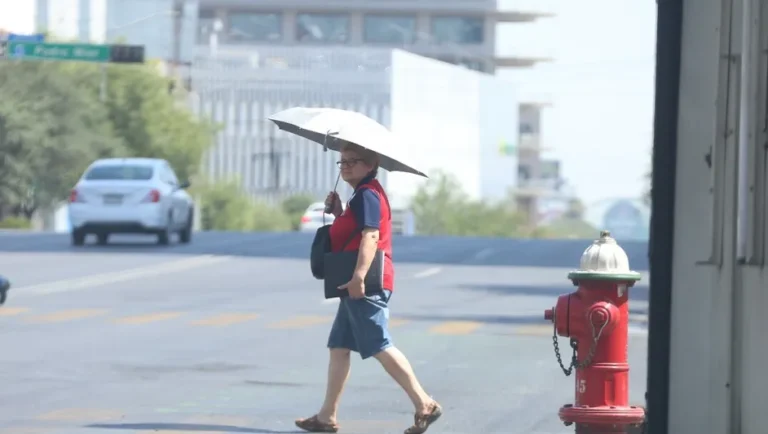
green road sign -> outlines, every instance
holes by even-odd
[[[6,57],[13,59],[48,60],[61,60],[93,62],[110,62],[110,45],[43,43],[17,42],[8,41],[6,51]]]

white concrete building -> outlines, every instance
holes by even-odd
[[[207,161],[207,172],[216,180],[238,175],[244,188],[255,196],[285,195],[308,191],[321,198],[332,187],[337,174],[335,153],[324,153],[321,147],[276,129],[267,119],[270,114],[292,106],[327,106],[360,111],[389,127],[408,143],[409,153],[427,171],[438,169],[453,174],[472,199],[503,199],[516,184],[517,154],[506,150],[516,150],[518,132],[517,111],[507,109],[518,105],[513,86],[494,77],[399,50],[355,48],[329,50],[321,47],[277,47],[266,49],[221,47],[212,54],[208,47],[200,47],[192,69],[192,87],[198,111],[223,126],[216,145]],[[383,172],[380,178],[389,189],[394,207],[405,207],[423,179],[416,176]]]

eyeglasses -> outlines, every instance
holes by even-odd
[[[343,159],[339,161],[335,162],[339,168],[346,167],[352,167],[358,163],[364,160],[357,158],[355,159],[351,159],[347,160]]]

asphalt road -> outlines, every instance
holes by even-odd
[[[305,258],[310,238],[294,234],[198,233],[190,246],[155,247],[151,238],[121,238],[114,245],[71,248],[65,235],[0,233],[0,271],[14,282],[7,304],[0,309],[0,341],[4,350],[0,370],[0,434],[245,433],[294,433],[293,419],[315,413],[324,394],[327,353],[325,342],[336,304],[323,301],[320,283],[312,278]],[[557,420],[557,409],[573,398],[573,377],[564,377],[554,357],[550,324],[543,321],[543,310],[554,305],[557,295],[574,290],[565,275],[574,266],[538,266],[502,260],[499,253],[515,250],[498,241],[401,239],[396,242],[397,286],[391,305],[394,341],[410,359],[428,392],[444,405],[444,417],[428,432],[461,434],[556,434],[572,432]],[[412,421],[412,410],[406,397],[375,361],[353,360],[352,374],[343,398],[340,419],[344,433],[373,434],[402,432]],[[643,283],[631,292],[634,316],[629,348],[632,404],[644,405],[646,338],[642,324],[647,298],[647,274]],[[568,348],[566,338],[560,338],[561,348]]]

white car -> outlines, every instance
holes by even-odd
[[[147,158],[111,158],[94,161],[85,171],[70,193],[68,208],[72,245],[83,246],[87,234],[96,234],[99,244],[106,244],[110,234],[156,234],[159,244],[168,244],[173,233],[178,233],[181,243],[189,243],[191,239],[194,211],[194,202],[185,190],[190,184],[186,181],[180,183],[167,160]]]
[[[315,232],[324,225],[331,224],[335,220],[335,216],[332,214],[325,214],[325,219],[323,219],[324,210],[325,206],[324,202],[317,202],[310,205],[302,216],[299,230],[302,232]],[[342,205],[343,209],[344,205]]]

